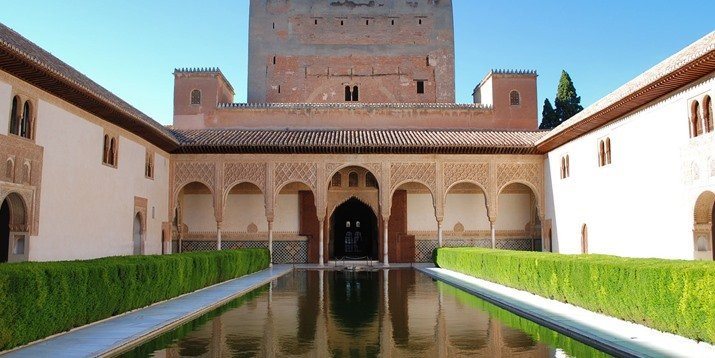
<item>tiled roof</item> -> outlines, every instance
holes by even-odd
[[[457,130],[254,130],[232,129],[201,129],[199,130],[175,130],[175,134],[182,144],[178,152],[185,153],[331,153],[354,154],[383,153],[406,154],[416,153],[437,154],[528,154],[536,153],[534,143],[546,132]]]
[[[545,152],[553,149],[590,131],[606,124],[662,96],[699,79],[715,70],[715,32],[712,32],[628,82],[554,129],[538,141],[537,145],[540,151]]]
[[[72,67],[65,63],[8,27],[0,23],[0,69],[6,72],[69,102],[103,119],[114,123],[152,142],[166,150],[172,150],[178,143],[169,130]]]
[[[249,109],[287,109],[291,110],[302,109],[436,109],[440,110],[449,109],[482,110],[492,109],[492,107],[488,105],[468,103],[359,103],[339,102],[337,103],[219,103],[217,107],[222,108]]]

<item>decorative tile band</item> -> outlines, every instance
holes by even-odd
[[[306,263],[308,260],[308,243],[305,241],[274,241],[273,246],[273,263]],[[183,240],[182,245],[182,252],[195,251],[207,251],[216,250],[217,246],[215,241],[191,241]],[[222,241],[222,249],[266,248],[268,248],[268,243],[265,241]]]

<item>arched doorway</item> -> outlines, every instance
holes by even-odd
[[[143,232],[142,227],[142,218],[140,213],[137,213],[134,218],[133,225],[133,255],[139,255],[143,254],[142,246],[142,236]]]
[[[713,233],[715,233],[715,220],[712,219],[715,214],[715,193],[709,191],[705,191],[699,195],[695,203],[694,214],[693,234],[694,244],[694,259],[699,260],[715,260],[715,239]]]
[[[330,257],[337,259],[376,259],[378,256],[378,230],[377,219],[372,209],[368,206],[355,198],[352,198],[337,207],[331,216],[330,221],[331,232],[330,233],[331,242],[330,249]]]
[[[528,251],[541,251],[542,239],[541,225],[537,195],[533,187],[525,183],[513,182],[501,188],[497,196],[498,214],[495,224],[495,248]]]
[[[9,262],[14,262],[27,260],[27,255],[26,242],[28,235],[28,230],[26,212],[27,214],[25,203],[21,197],[15,193],[10,193],[0,204],[0,263]]]

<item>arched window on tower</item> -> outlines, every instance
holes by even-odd
[[[9,132],[12,134],[19,135],[19,130],[20,124],[19,126],[20,119],[19,112],[20,100],[18,96],[14,96],[12,102],[12,106],[10,114],[10,125]]]
[[[514,106],[515,105],[520,105],[520,95],[518,91],[515,90],[510,92],[510,105]]]
[[[191,105],[199,105],[201,104],[202,96],[201,91],[197,89],[193,89],[191,93]]]
[[[712,103],[711,97],[708,95],[706,95],[703,100],[703,111],[704,131],[708,132],[712,132],[714,128],[713,120]]]
[[[358,86],[354,86],[353,88],[352,95],[352,101],[359,101],[359,91]]]
[[[355,172],[350,172],[349,175],[349,187],[357,187],[358,185],[358,174]]]
[[[345,86],[345,101],[352,101],[352,92],[350,86]]]

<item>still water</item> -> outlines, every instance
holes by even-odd
[[[602,357],[606,355],[588,346],[508,312],[463,291],[432,279],[411,269],[364,272],[344,271],[294,271],[251,293],[125,354],[129,357],[389,357],[452,357],[473,356],[496,357]]]

